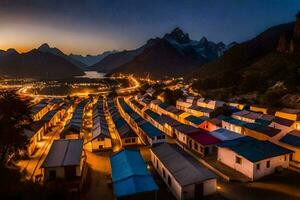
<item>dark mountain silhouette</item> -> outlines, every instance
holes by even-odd
[[[133,50],[127,50],[119,52],[113,53],[105,57],[101,60],[95,64],[90,67],[89,70],[93,70],[101,72],[108,73],[131,60],[141,52],[141,48]]]
[[[171,33],[167,33],[164,37],[152,39],[148,40],[147,44],[142,47],[142,51],[131,59],[112,70],[111,73],[130,73],[138,75],[149,75],[155,78],[160,78],[166,76],[183,76],[187,73],[196,70],[201,65],[217,58],[227,50],[227,46],[221,42],[216,44],[216,43],[209,41],[204,37],[199,41],[195,41],[190,39],[188,34],[183,32],[180,28],[175,28]]]
[[[288,106],[300,108],[300,104],[296,105],[296,102],[287,101],[286,99],[294,99],[299,96],[300,78],[300,16],[298,16],[296,23],[292,22],[271,27],[254,38],[248,41],[236,45],[224,53],[224,55],[214,61],[203,65],[193,73],[193,78],[199,79],[193,85],[194,88],[200,90],[203,94],[212,98],[220,98],[224,99],[246,94],[254,94],[257,98],[252,98],[251,102],[273,107]]]
[[[9,49],[5,51],[6,50],[0,50],[0,58],[2,56],[15,55],[19,53],[14,49],[12,48]]]
[[[240,70],[251,65],[260,58],[275,50],[278,44],[279,39],[283,33],[287,31],[292,30],[295,24],[296,23],[286,23],[288,24],[283,24],[272,27],[263,32],[254,38],[248,41],[238,44],[234,45],[234,46],[224,53],[224,55],[214,61],[206,64],[199,68],[197,76],[206,77],[220,74],[224,72],[229,71]]]
[[[67,60],[76,66],[82,69],[84,69],[88,66],[87,65],[67,55],[57,48],[53,47],[51,47],[46,43],[43,44],[37,49],[42,52],[51,53],[51,54],[59,56]]]
[[[29,52],[20,54],[12,54],[0,57],[0,74],[3,75],[15,77],[22,77],[43,79],[62,78],[66,78],[79,75],[84,75],[81,69],[76,66],[67,60],[59,56],[57,56],[51,53],[44,52],[34,49]]]

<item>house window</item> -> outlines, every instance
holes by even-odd
[[[270,168],[270,161],[267,161],[266,166],[268,168]]]
[[[137,138],[132,138],[131,141],[133,143],[135,143],[136,139]]]
[[[194,149],[197,150],[198,150],[198,144],[194,143]]]
[[[256,165],[256,169],[259,170],[260,170],[260,163],[257,163]]]
[[[284,156],[284,161],[288,160],[287,159],[287,156],[285,154]]]
[[[172,184],[172,182],[170,176],[168,174],[168,185],[171,186]]]
[[[203,154],[204,149],[201,145],[200,148],[200,150]]]
[[[164,179],[165,178],[166,178],[165,170],[163,168],[162,170]]]
[[[236,163],[241,164],[242,164],[242,158],[237,156],[236,157]]]

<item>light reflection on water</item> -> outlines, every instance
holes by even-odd
[[[101,73],[96,71],[85,71],[85,75],[81,76],[76,76],[79,78],[84,78],[97,79],[101,79],[106,78],[105,75],[105,73]]]

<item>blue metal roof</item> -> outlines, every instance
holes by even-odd
[[[262,125],[267,126],[272,122],[264,119],[256,119],[255,122]]]
[[[161,131],[150,123],[151,122],[147,122],[140,126],[140,127],[148,136],[152,138],[156,136],[159,136],[164,135],[162,131]]]
[[[230,117],[225,116],[221,116],[220,119],[231,124],[233,124],[239,126],[243,126],[247,123],[245,122],[240,120]]]
[[[160,115],[156,113],[149,109],[148,109],[143,113],[145,113],[151,117],[151,118],[155,120],[156,119],[160,117]]]
[[[243,126],[249,129],[252,130],[253,130],[268,136],[271,137],[273,137],[279,133],[280,133],[281,130],[271,127],[258,124],[259,123],[248,123]]]
[[[185,118],[185,119],[189,121],[190,122],[195,123],[193,124],[199,125],[205,121],[206,120],[210,118],[206,117],[198,117],[191,115]]]
[[[233,151],[237,154],[243,157],[252,162],[258,162],[258,161],[278,156],[293,153],[293,151],[287,149],[275,144],[268,141],[261,141],[251,137],[247,136],[243,137],[232,140],[226,141],[216,146],[228,148]]]
[[[282,142],[287,144],[291,146],[298,147],[300,147],[300,137],[296,135],[290,134],[289,133],[287,134],[282,138],[281,137],[280,142]]]
[[[125,149],[120,152],[110,157],[110,162],[111,166],[114,195],[117,197],[121,197],[128,196],[140,193],[157,191],[158,187],[153,179],[146,166],[138,150],[133,150]]]
[[[158,105],[158,106],[162,108],[163,109],[165,109],[171,105],[165,102]]]

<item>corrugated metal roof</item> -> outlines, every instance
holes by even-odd
[[[235,119],[231,117],[223,116],[221,119],[221,120],[234,125],[241,126],[243,126],[247,123],[240,120]]]
[[[198,183],[207,180],[217,178],[214,174],[203,166],[177,147],[176,145],[172,145],[167,143],[162,143],[164,144],[157,145],[151,148],[151,150],[175,178],[178,183],[182,186],[185,186]]]
[[[150,109],[148,109],[143,112],[145,113],[151,117],[151,118],[155,120],[160,117],[160,115],[154,112]]]
[[[222,141],[224,141],[236,139],[241,137],[245,137],[244,136],[232,131],[226,130],[228,129],[220,128],[214,131],[210,132],[210,134]]]
[[[138,150],[134,150],[125,149],[110,157],[111,168],[114,194],[116,197],[120,197],[132,195],[140,193],[147,192],[157,191],[158,188],[147,168]]]
[[[276,135],[281,132],[281,130],[271,127],[262,125],[257,123],[248,123],[244,125],[244,127],[258,132],[268,136],[270,137],[274,137]]]
[[[290,127],[294,124],[294,121],[283,118],[277,117],[276,116],[273,120],[273,122],[278,123],[278,124]]]
[[[237,154],[243,157],[252,162],[258,162],[258,161],[287,154],[293,153],[294,152],[287,149],[272,143],[268,141],[261,141],[251,137],[246,136],[246,137],[239,138],[234,140],[226,141],[220,144],[218,144],[218,146],[223,148],[227,148],[233,151]]]
[[[280,140],[280,142],[282,142],[294,147],[299,147],[300,149],[300,131],[296,130],[294,130],[288,133],[283,137]]]
[[[161,136],[164,135],[162,131],[161,131],[150,123],[151,122],[147,122],[140,126],[140,127],[148,136],[152,138],[157,136]]]
[[[192,115],[188,116],[184,119],[194,124],[199,125],[205,121],[206,120],[210,118],[206,117],[198,117]]]
[[[204,145],[208,145],[217,144],[221,142],[222,141],[212,135],[207,131],[203,129],[200,129],[196,132],[192,132],[186,133],[187,136],[200,144]]]
[[[198,132],[199,130],[199,129],[189,125],[182,124],[182,125],[175,127],[176,130],[184,134],[192,132]]]
[[[83,145],[83,140],[81,139],[66,139],[62,140],[54,140],[47,156],[41,167],[43,168],[54,167],[72,166],[76,165],[80,165],[81,155],[82,157]]]

